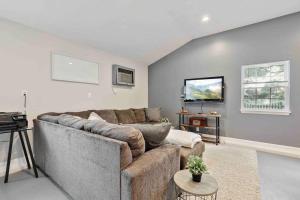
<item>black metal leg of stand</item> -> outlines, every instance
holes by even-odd
[[[216,118],[217,124],[216,123],[217,127],[216,125],[217,134],[216,144],[219,144],[220,140],[220,130],[219,117]]]
[[[8,152],[7,163],[5,177],[4,183],[7,183],[8,181],[9,172],[10,168],[11,157],[13,142],[14,135],[14,131],[11,131],[10,139],[9,144],[9,148]]]
[[[28,149],[32,164],[36,179],[37,177],[38,179],[38,173],[36,167],[35,161],[33,155],[30,143],[27,132],[25,129],[24,134]]]
[[[218,132],[219,138],[218,139],[220,144],[220,118],[218,118]]]
[[[219,141],[219,117],[216,117],[216,134],[215,132],[216,136],[216,139],[215,144],[218,145]]]
[[[31,166],[29,161],[27,152],[24,141],[22,134],[22,132],[21,131],[17,132],[19,133],[19,136],[23,150],[27,164],[28,169],[31,169]]]
[[[216,118],[216,145],[218,145],[218,118]]]
[[[177,115],[179,116],[179,130],[181,130],[181,114]]]
[[[218,143],[220,143],[220,118],[218,118]]]

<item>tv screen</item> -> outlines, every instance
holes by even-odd
[[[185,79],[185,99],[183,99],[187,102],[200,101],[218,101],[220,102],[224,101],[224,79],[223,75],[218,77],[209,77],[205,78],[189,79]]]

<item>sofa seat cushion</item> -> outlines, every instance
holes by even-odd
[[[145,109],[143,108],[139,109],[132,109],[135,115],[136,121],[136,123],[142,123],[146,122],[146,118]]]
[[[180,169],[185,169],[186,167],[187,161],[189,156],[192,155],[202,156],[202,154],[205,150],[205,143],[203,142],[198,142],[200,143],[196,143],[192,149],[191,148],[181,147],[180,152]]]
[[[97,134],[110,138],[122,141],[127,142],[130,148],[133,157],[137,157],[141,155],[145,152],[145,142],[142,133],[138,130],[132,127],[118,125],[96,120],[88,120],[88,122],[84,125],[84,129],[85,131],[89,131],[95,134]]]
[[[118,122],[121,124],[131,124],[136,123],[136,118],[133,110],[132,109],[128,109],[126,110],[115,110],[116,115],[118,119]]]
[[[118,119],[114,111],[115,110],[91,110],[91,112],[94,112],[100,116],[101,118],[110,123],[116,124],[120,123],[118,121]]]
[[[159,146],[163,144],[165,139],[167,136],[169,132],[171,127],[171,123],[161,123],[157,124],[128,124],[125,126],[130,126],[135,128],[141,131],[141,133],[142,133],[146,143],[146,151],[150,150]]]

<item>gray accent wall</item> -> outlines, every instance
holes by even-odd
[[[168,117],[174,124],[178,124],[176,112],[180,110],[182,104],[180,99],[185,78],[192,78],[225,75],[225,102],[204,104],[203,108],[204,112],[213,111],[220,112],[223,116],[221,120],[221,135],[236,138],[285,145],[300,147],[300,13],[294,14],[259,23],[201,38],[193,40],[155,63],[149,66],[149,107],[154,107],[158,106],[162,108],[164,116]],[[288,116],[265,115],[253,114],[243,114],[240,112],[241,100],[241,65],[280,61],[291,60],[291,95],[290,99],[292,115]],[[191,111],[196,112],[200,112],[200,104],[195,103],[191,103],[186,106]]]

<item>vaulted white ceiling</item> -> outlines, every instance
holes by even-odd
[[[243,26],[300,11],[300,0],[21,0],[0,0],[0,17],[6,18],[40,30],[54,34],[64,38],[87,44],[108,52],[140,61],[149,64],[154,62],[192,39],[231,29]],[[212,19],[204,24],[201,20],[204,15],[207,15]]]

